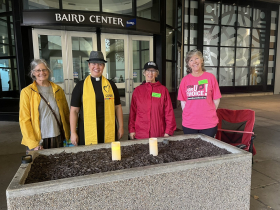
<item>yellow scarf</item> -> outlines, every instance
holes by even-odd
[[[98,144],[97,135],[97,131],[96,108],[96,98],[94,88],[91,79],[91,74],[85,80],[83,86],[83,105],[84,123],[84,127],[85,145]],[[105,123],[104,128],[104,142],[106,143],[115,141],[115,112],[114,93],[111,86],[109,81],[102,75],[102,90],[104,97],[104,119]]]

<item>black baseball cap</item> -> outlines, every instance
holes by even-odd
[[[145,71],[146,70],[150,68],[154,68],[154,69],[158,70],[158,68],[157,64],[153,61],[151,61],[147,62],[144,66]]]

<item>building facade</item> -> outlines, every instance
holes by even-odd
[[[273,91],[277,93],[278,89],[276,64],[278,24],[279,6],[276,1],[235,1],[225,0],[221,1],[187,0],[84,0],[77,1],[71,0],[3,0],[0,4],[1,39],[0,48],[0,120],[18,120],[20,90],[31,83],[29,62],[34,58],[44,58],[48,63],[52,71],[51,80],[63,88],[67,99],[70,104],[72,90],[77,82],[85,78],[89,73],[86,61],[91,50],[101,50],[108,62],[104,71],[104,76],[115,81],[120,93],[124,113],[129,113],[130,102],[133,91],[144,79],[142,72],[144,64],[148,61],[153,60],[158,64],[160,73],[157,79],[168,88],[174,107],[177,106],[177,92],[182,77],[186,75],[185,55],[189,50],[197,48],[203,51],[205,68],[216,76],[222,93]]]

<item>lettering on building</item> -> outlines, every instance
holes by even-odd
[[[113,17],[100,15],[91,15],[89,16],[89,20],[91,23],[104,24],[108,24],[120,26],[124,27],[123,20],[122,18]],[[85,21],[85,16],[80,14],[65,14],[55,13],[55,18],[56,22],[68,22],[81,23]]]

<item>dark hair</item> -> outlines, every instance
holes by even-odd
[[[204,59],[202,53],[202,52],[197,49],[193,49],[195,50],[192,50],[188,52],[187,52],[185,61],[186,63],[187,70],[187,74],[192,73],[192,69],[190,68],[188,64],[190,59],[195,55],[199,56],[202,61],[201,65],[202,69],[202,71],[206,71],[204,67]]]

